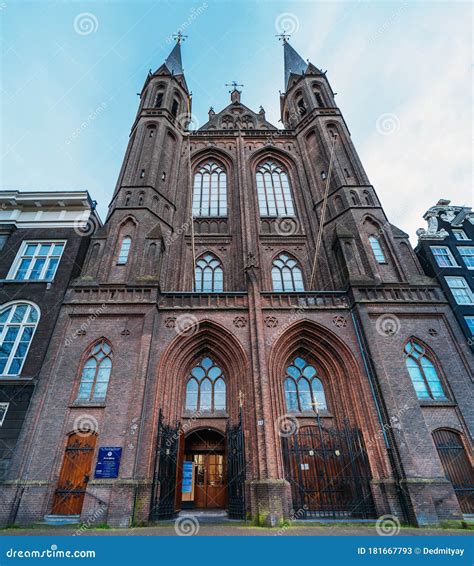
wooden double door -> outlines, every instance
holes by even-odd
[[[224,508],[226,503],[226,484],[224,476],[224,452],[213,452],[209,453],[199,453],[191,455],[195,468],[194,503],[195,508]]]
[[[93,458],[96,442],[96,434],[89,435],[71,434],[68,438],[58,484],[55,494],[52,513],[60,515],[77,515],[81,514],[85,494],[91,471]]]

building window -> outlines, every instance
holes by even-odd
[[[50,281],[54,279],[65,245],[65,241],[40,241],[36,242],[28,241],[24,241],[22,245],[7,277],[7,279],[36,281],[41,280],[45,280]]]
[[[272,274],[273,290],[276,292],[287,292],[304,291],[304,287],[301,270],[298,265],[296,260],[285,254],[281,254],[273,261],[272,268]]]
[[[474,304],[474,296],[466,280],[462,277],[444,277],[450,289],[457,304],[465,305],[469,305]]]
[[[4,246],[8,238],[8,235],[4,234],[0,234],[0,250],[3,249]]]
[[[441,247],[437,246],[430,246],[433,255],[439,267],[458,267],[458,266],[449,248],[444,246]]]
[[[296,357],[290,366],[286,369],[286,376],[284,384],[287,410],[290,412],[298,412],[327,410],[327,405],[324,390],[322,383],[318,377],[316,369],[305,361],[302,357]]]
[[[200,166],[194,176],[193,199],[193,216],[224,217],[227,215],[227,196],[226,173],[224,169],[219,165],[210,161]]]
[[[378,263],[382,264],[386,263],[386,259],[381,246],[380,243],[379,239],[375,236],[369,236],[369,241],[375,258]]]
[[[2,426],[5,420],[6,415],[9,407],[9,403],[0,403],[0,427]]]
[[[469,330],[471,337],[474,337],[474,316],[465,316],[464,318]]]
[[[468,269],[474,269],[474,247],[472,246],[458,246],[457,249],[463,260]]]
[[[172,104],[172,107],[171,112],[174,117],[176,117],[178,112],[179,104],[179,102],[175,99]]]
[[[323,98],[320,92],[316,90],[315,89],[314,93],[318,107],[323,108],[325,106]]]
[[[223,291],[223,272],[220,261],[213,254],[206,254],[196,262],[195,277],[195,292],[207,292],[214,293]]]
[[[306,107],[304,100],[301,98],[300,97],[297,101],[297,105],[298,111],[301,116],[303,116],[305,115],[307,110]]]
[[[122,241],[122,242],[117,262],[118,265],[125,265],[127,262],[130,249],[132,241],[130,237],[126,236],[125,236]]]
[[[155,107],[159,108],[162,106],[163,98],[163,92],[158,92],[156,98]]]
[[[16,376],[20,374],[39,320],[39,309],[34,305],[26,303],[15,303],[4,307],[0,311],[0,375],[5,376]]]
[[[186,396],[185,409],[188,411],[198,411],[213,412],[226,410],[226,386],[222,370],[208,357],[204,357],[201,362],[192,369],[191,374],[186,387]]]
[[[259,206],[261,216],[294,216],[294,210],[287,173],[278,165],[272,161],[266,161],[257,168],[256,178]]]
[[[470,240],[464,231],[460,229],[453,229],[452,232],[456,240],[462,241],[463,240]]]
[[[437,400],[442,399],[446,399],[437,371],[433,363],[426,354],[425,349],[421,344],[412,339],[405,345],[405,361],[409,374],[417,395],[418,399],[432,399]]]
[[[83,367],[79,389],[77,397],[77,401],[90,401],[101,402],[105,400],[112,366],[112,354],[110,345],[103,339],[93,347],[89,356]]]

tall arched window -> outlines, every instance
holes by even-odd
[[[104,339],[94,346],[82,369],[81,380],[77,397],[77,401],[95,401],[100,402],[104,400],[106,396],[112,365],[112,355],[110,346]]]
[[[207,253],[196,262],[195,275],[195,292],[223,292],[223,272],[220,261],[213,255],[209,253]]]
[[[129,236],[125,236],[122,240],[121,246],[117,262],[118,265],[125,265],[127,262],[130,249],[132,240]]]
[[[375,258],[378,263],[382,264],[386,263],[386,259],[379,240],[376,236],[372,235],[368,238]]]
[[[294,216],[294,210],[287,172],[279,165],[272,161],[266,161],[257,167],[256,179],[259,207],[261,216]]]
[[[16,303],[7,305],[0,310],[0,375],[7,376],[16,376],[20,374],[39,320],[40,314],[39,309],[34,305],[27,303]]]
[[[405,347],[405,361],[409,374],[417,395],[418,399],[447,399],[444,391],[435,366],[428,356],[424,347],[418,342],[411,338]]]
[[[208,357],[204,357],[192,370],[186,388],[186,396],[185,409],[188,411],[198,411],[213,412],[226,410],[226,386],[222,370]]]
[[[323,386],[321,381],[317,376],[317,372],[314,366],[310,365],[301,357],[296,357],[292,363],[287,369],[284,385],[287,410],[290,412],[298,412],[327,410],[327,405]]]
[[[226,173],[222,167],[214,162],[210,161],[201,165],[194,175],[193,200],[193,216],[227,217],[227,196]]]
[[[273,261],[272,272],[273,291],[277,292],[281,292],[304,291],[302,273],[297,263],[297,261],[285,254],[281,254]]]

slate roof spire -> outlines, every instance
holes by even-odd
[[[284,69],[285,89],[287,89],[290,76],[293,74],[300,75],[304,75],[304,74],[308,67],[308,63],[304,61],[300,55],[296,51],[288,42],[288,35],[282,34],[281,38],[283,42],[284,52]]]
[[[187,37],[182,34],[180,30],[174,37],[176,43],[171,52],[165,61],[165,65],[171,74],[176,75],[183,75],[182,61],[181,54],[181,44],[183,40]]]

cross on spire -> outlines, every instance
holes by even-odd
[[[177,34],[175,34],[173,35],[173,39],[175,39],[178,44],[181,44],[188,36],[182,34],[181,30],[178,30]]]
[[[282,41],[284,44],[288,42],[288,41],[291,36],[291,34],[286,33],[282,32],[281,34],[277,34],[274,36],[279,38],[279,41]]]
[[[229,86],[233,87],[233,90],[237,90],[237,87],[241,87],[245,86],[242,84],[238,84],[235,80],[230,83],[226,83],[225,86]],[[233,91],[228,91],[231,92]]]

